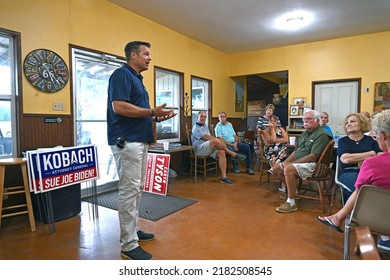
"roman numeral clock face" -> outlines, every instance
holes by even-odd
[[[27,55],[24,61],[24,73],[28,81],[32,86],[40,91],[47,93],[53,93],[58,91],[65,87],[69,79],[69,71],[67,66],[65,62],[59,55],[52,51],[45,49],[36,49]]]

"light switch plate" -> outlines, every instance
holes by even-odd
[[[55,111],[64,111],[64,103],[62,102],[53,102],[52,105],[52,110]]]

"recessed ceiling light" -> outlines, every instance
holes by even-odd
[[[293,12],[287,13],[276,19],[274,24],[275,28],[283,30],[297,30],[302,28],[308,25],[313,21],[313,17],[312,14],[304,11],[295,11]]]

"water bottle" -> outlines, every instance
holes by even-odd
[[[334,134],[335,146],[338,146],[338,142],[340,138],[340,136],[336,130],[335,136]]]

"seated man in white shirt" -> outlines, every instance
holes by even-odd
[[[238,137],[231,123],[227,121],[227,116],[225,112],[220,112],[218,115],[219,122],[215,128],[215,136],[223,140],[229,150],[242,153],[246,156],[246,172],[250,175],[254,175],[254,172],[251,167],[251,148],[249,144],[240,142]],[[232,161],[233,169],[235,173],[240,173],[237,161]]]

